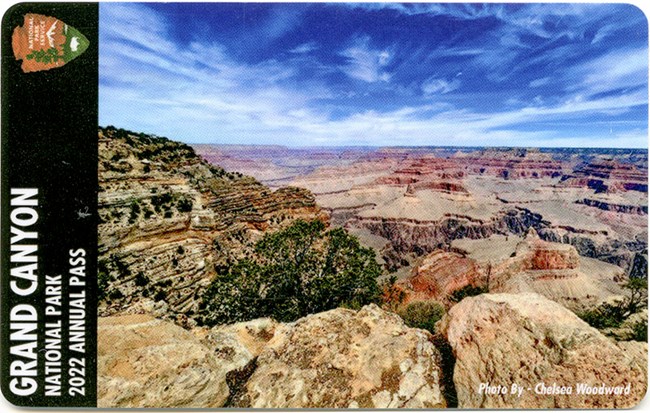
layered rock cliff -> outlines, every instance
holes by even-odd
[[[311,219],[327,219],[315,204],[313,195],[305,189],[287,187],[273,191],[250,177],[228,172],[203,160],[189,146],[163,138],[108,127],[99,130],[99,252],[100,314],[107,315],[125,311],[140,312],[152,306],[146,302],[155,302],[160,313],[185,319],[196,311],[200,294],[220,266],[226,266],[249,251],[254,241],[268,231],[283,227],[298,218]]]
[[[591,162],[587,162],[577,166],[572,173],[562,176],[560,185],[571,187],[584,187],[594,189],[596,193],[609,192],[637,191],[644,193],[648,193],[647,176],[647,165],[643,166],[628,163],[624,163],[611,159],[597,159]]]
[[[557,302],[574,311],[579,312],[623,294],[620,284],[626,277],[621,268],[599,261],[581,257],[572,245],[548,242],[540,239],[536,231],[531,228],[523,240],[517,244],[513,257],[495,263],[490,269],[489,288],[490,292],[513,293],[535,292],[549,299]]]
[[[638,277],[647,277],[647,268],[634,260],[640,260],[637,255],[647,256],[647,242],[642,235],[637,239],[625,241],[609,236],[606,232],[581,230],[564,225],[553,225],[541,215],[523,207],[516,207],[501,211],[488,219],[482,219],[450,213],[438,220],[425,220],[402,218],[388,218],[373,216],[354,216],[349,218],[346,225],[351,228],[357,228],[367,230],[372,234],[389,240],[390,244],[382,253],[384,259],[394,268],[402,266],[395,257],[404,256],[410,253],[419,256],[429,253],[437,249],[449,249],[452,241],[466,238],[473,239],[486,239],[493,235],[524,235],[531,227],[537,230],[540,237],[546,241],[564,243],[575,247],[580,255],[597,259],[620,266],[629,274],[634,274]]]
[[[455,291],[467,286],[486,285],[486,271],[474,260],[457,253],[440,250],[436,250],[423,258],[411,273],[409,278],[400,283],[408,294],[405,301],[426,300],[432,299],[449,305],[449,296]]]

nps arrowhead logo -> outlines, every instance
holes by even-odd
[[[35,72],[60,67],[79,56],[88,48],[89,42],[87,38],[76,29],[53,17],[30,13],[25,15],[23,25],[15,28],[12,37],[12,47],[16,60],[22,60],[21,69],[25,72]]]

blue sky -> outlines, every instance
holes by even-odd
[[[148,4],[100,3],[100,124],[157,134],[190,143],[279,144],[292,146],[395,145],[432,145],[579,147],[648,147],[648,46],[647,19],[636,7],[620,4],[305,4]]]

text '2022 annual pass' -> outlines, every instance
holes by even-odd
[[[626,4],[250,3],[43,3],[16,5],[5,14],[2,30],[2,391],[16,405],[183,408],[503,408],[630,408],[644,399],[648,375],[647,303],[648,193],[648,24],[642,10]]]

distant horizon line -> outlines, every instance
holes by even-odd
[[[348,148],[371,149],[379,149],[383,148],[390,149],[421,149],[438,148],[461,149],[479,149],[483,148],[496,149],[541,149],[545,150],[560,149],[591,150],[623,150],[648,151],[650,147],[602,147],[596,146],[592,147],[550,146],[521,146],[489,145],[478,146],[474,145],[372,145],[299,145],[295,146],[269,143],[267,144],[243,143],[197,143],[182,142],[191,146],[229,146],[234,147],[238,146],[261,147],[274,147],[292,149],[308,149],[312,148],[325,149],[339,149]]]
[[[649,147],[606,147],[602,146],[588,147],[552,146],[521,146],[487,145],[482,146],[470,145],[371,145],[357,145],[353,144],[347,145],[296,145],[296,146],[271,143],[258,144],[254,143],[210,143],[190,142],[146,132],[138,132],[122,128],[110,124],[105,126],[97,125],[101,129],[109,129],[107,128],[121,129],[127,132],[135,134],[143,134],[155,137],[165,138],[171,140],[183,143],[191,146],[200,145],[227,146],[274,147],[296,149],[300,149],[317,148],[322,149],[361,148],[372,149],[381,148],[402,149],[453,148],[464,148],[468,149],[477,148],[508,149],[542,149],[546,150],[557,149],[605,150],[624,150],[649,151]]]

